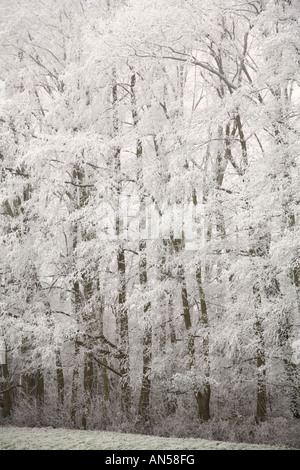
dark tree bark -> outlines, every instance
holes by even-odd
[[[6,418],[10,416],[12,409],[12,396],[13,390],[10,386],[9,378],[9,372],[7,362],[7,352],[5,349],[5,363],[0,366],[1,370],[0,378],[2,374],[3,381],[1,381],[1,389],[5,391],[3,391],[3,396],[1,397],[3,400],[3,418]]]

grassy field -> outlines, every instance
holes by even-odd
[[[290,450],[285,447],[211,441],[199,439],[185,438],[166,438],[133,434],[128,434],[100,431],[91,431],[64,429],[38,428],[0,427],[0,450],[116,450],[221,450]]]

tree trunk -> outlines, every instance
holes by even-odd
[[[258,310],[261,305],[261,299],[260,290],[258,284],[253,286],[254,302],[255,307],[256,311],[255,315],[256,319],[254,326],[254,328],[257,344],[256,352],[257,354],[257,383],[256,414],[256,418],[258,422],[262,422],[266,420],[266,405],[267,401],[266,384],[266,369],[265,350],[263,334],[263,328],[261,319],[260,319]]]
[[[10,389],[9,382],[9,374],[7,362],[7,352],[5,349],[5,363],[1,365],[1,370],[3,379],[4,379],[2,383],[2,389],[4,390],[3,395],[3,418],[6,418],[10,416],[12,408],[12,389]]]
[[[121,405],[124,412],[128,413],[131,403],[130,370],[129,347],[129,336],[128,313],[126,305],[126,262],[124,246],[120,238],[121,232],[121,227],[120,200],[122,191],[121,174],[121,149],[117,146],[114,150],[112,165],[112,170],[114,174],[116,185],[116,235],[119,245],[117,255],[118,297],[117,322],[118,331],[120,339],[120,346],[122,350],[123,356],[120,360],[120,372],[122,377],[121,382]],[[112,69],[112,104],[113,108],[112,125],[112,138],[117,137],[119,133],[119,122],[117,106],[118,101],[117,78],[117,73],[115,68]]]
[[[58,401],[59,405],[64,405],[64,376],[61,359],[60,351],[58,348],[55,353],[56,367],[56,373],[57,389]]]
[[[75,337],[74,362],[72,381],[71,404],[71,409],[70,414],[72,423],[75,425],[77,424],[78,398],[79,376],[79,365],[80,347]],[[80,310],[81,299],[80,286],[79,280],[76,280],[73,285],[74,299],[74,304],[75,318],[79,314]],[[74,229],[73,240],[73,253],[77,247],[78,239],[78,227],[76,222]]]
[[[201,311],[200,322],[203,328],[203,335],[201,351],[203,359],[204,366],[204,370],[205,382],[202,388],[202,390],[197,392],[196,397],[198,405],[198,416],[200,420],[207,421],[210,419],[210,399],[211,391],[209,379],[210,379],[209,347],[208,317],[207,312],[207,307],[203,289],[202,278],[201,266],[199,262],[197,268],[196,277],[198,288],[200,300],[200,307]]]
[[[101,366],[102,376],[102,386],[104,402],[107,402],[109,399],[109,383],[106,364],[107,366],[107,360],[105,356],[102,358],[103,366]],[[104,337],[104,332],[103,328],[104,326],[103,322],[104,308],[104,298],[101,294],[99,301],[99,327],[100,337]],[[100,289],[99,282],[97,288],[99,292]]]
[[[142,348],[143,358],[142,381],[139,403],[139,415],[146,421],[148,421],[150,417],[150,404],[151,382],[150,378],[152,357],[152,328],[147,318],[147,313],[152,305],[148,301],[143,307],[145,325],[145,329],[143,335],[143,341]],[[146,242],[142,241],[139,246],[140,252],[140,282],[141,286],[145,286],[147,283],[147,260],[144,251],[146,247]]]
[[[71,403],[71,408],[70,412],[71,420],[72,424],[76,426],[77,422],[78,402],[79,370],[79,347],[77,343],[75,343],[74,364],[74,366],[72,378],[72,382]]]
[[[151,306],[151,302],[146,302],[143,306],[143,311],[145,326],[142,343],[142,358],[143,362],[142,373],[142,381],[138,411],[140,417],[146,422],[150,420],[150,405],[151,385],[150,372],[151,374],[152,352],[152,327],[147,317]],[[145,204],[143,174],[143,163],[142,161],[143,149],[141,140],[138,137],[136,145],[137,171],[137,180],[140,196],[140,223],[139,227],[140,235],[141,236],[146,227],[145,212],[146,208]],[[147,243],[145,239],[141,239],[139,245],[139,254],[140,258],[139,263],[139,272],[140,284],[143,291],[147,285],[147,260],[145,251],[147,246]],[[136,76],[134,72],[131,77],[131,100],[133,124],[135,128],[137,128],[138,122],[138,116],[135,89],[136,83]]]
[[[91,400],[92,400],[94,384],[94,364],[90,353],[86,353],[84,360],[84,375],[83,379],[84,397],[83,404],[82,425],[85,430],[87,427],[87,421],[90,414]]]

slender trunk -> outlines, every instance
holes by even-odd
[[[102,358],[103,366],[101,366],[102,379],[102,383],[103,397],[106,403],[109,399],[109,384],[107,370],[107,360],[105,356]],[[104,298],[102,295],[99,300],[99,328],[100,336],[102,337],[104,336],[104,332],[103,328],[104,326],[103,322],[104,308]],[[97,287],[99,292],[100,288],[99,284],[98,283]]]
[[[197,282],[200,300],[200,307],[201,313],[200,320],[203,330],[203,335],[201,351],[203,360],[205,381],[203,385],[202,390],[196,393],[196,397],[198,405],[198,415],[199,419],[206,421],[210,420],[210,398],[211,394],[210,381],[209,382],[210,376],[209,349],[209,340],[208,323],[207,306],[204,293],[202,281],[202,277],[201,266],[199,262],[198,264],[196,274],[196,278]]]
[[[292,352],[291,347],[288,341],[292,332],[292,327],[289,316],[287,316],[284,322],[282,335],[285,340],[281,345],[284,350],[284,360],[283,360],[290,392],[290,409],[293,417],[299,419],[300,417],[300,380],[297,365],[292,362]],[[284,164],[284,178],[283,189],[285,192],[282,204],[283,212],[283,233],[287,227],[291,231],[295,231],[296,219],[293,206],[293,197],[291,189],[292,183],[289,156],[287,152]],[[295,289],[297,310],[300,314],[300,271],[299,262],[295,261],[294,265],[291,271],[291,277],[292,283]],[[275,134],[279,144],[287,144],[276,129]]]
[[[121,407],[126,414],[129,410],[131,403],[130,370],[129,347],[129,334],[128,313],[126,305],[126,262],[124,246],[120,239],[121,231],[120,199],[122,190],[121,175],[121,149],[117,146],[114,151],[112,166],[116,181],[116,194],[117,198],[116,211],[116,234],[119,244],[117,254],[118,295],[118,302],[117,323],[120,339],[120,344],[123,354],[120,360],[120,372],[122,377],[121,382]],[[112,138],[117,137],[119,133],[119,122],[117,108],[118,99],[117,80],[116,68],[112,69],[112,103],[113,107],[112,128]]]
[[[190,309],[188,300],[188,296],[185,275],[184,270],[182,265],[178,265],[178,278],[181,288],[181,295],[183,310],[183,315],[185,327],[187,331],[191,328],[192,325],[191,320]],[[182,240],[180,239],[173,239],[173,245],[176,253],[179,253],[182,249]]]
[[[123,248],[119,247],[117,258],[118,282],[118,319],[117,317],[120,337],[120,344],[123,356],[120,360],[120,372],[122,376],[121,383],[121,401],[122,407],[125,412],[129,411],[131,401],[130,380],[129,345],[129,335],[128,314],[126,304],[125,306],[126,299],[125,256],[125,252]]]
[[[37,410],[38,414],[42,413],[43,409],[44,399],[45,389],[44,376],[43,371],[40,369],[36,372],[35,377],[35,382],[36,392],[35,390],[36,402]]]
[[[107,370],[107,360],[105,356],[103,359],[102,375],[103,389],[103,396],[106,403],[109,399],[109,384]]]
[[[60,350],[58,348],[55,353],[56,369],[57,392],[59,405],[64,405],[64,385],[65,387],[64,379],[64,375],[62,365]]]
[[[256,320],[254,325],[254,329],[256,338],[257,346],[256,350],[257,356],[257,383],[256,406],[256,418],[258,422],[262,422],[266,420],[266,405],[267,401],[266,382],[266,368],[265,349],[264,342],[262,321],[259,315],[259,309],[261,305],[261,299],[260,290],[258,284],[253,286],[254,302],[255,307],[256,311],[255,316]]]
[[[79,378],[79,354],[80,350],[78,345],[79,344],[75,343],[74,364],[74,366],[72,378],[72,385],[71,404],[71,408],[70,412],[71,420],[73,425],[76,425],[77,421],[78,403],[78,388],[79,382],[78,384]]]
[[[72,379],[71,405],[71,409],[70,413],[72,422],[76,426],[76,420],[78,408],[78,398],[79,376],[79,365],[80,347],[75,338],[74,361],[74,365]],[[79,314],[81,300],[80,285],[78,280],[76,280],[73,285],[74,297],[74,304],[75,315]],[[77,223],[74,230],[73,249],[76,249],[77,243]]]
[[[288,383],[290,391],[289,396],[290,394],[290,409],[291,413],[294,418],[300,419],[300,394],[299,377],[296,364],[292,363],[291,359],[284,358],[284,364]],[[291,357],[291,351],[289,355]]]
[[[202,359],[203,374],[205,378],[201,388],[195,392],[198,409],[198,417],[200,420],[207,421],[210,419],[210,399],[211,395],[210,378],[209,342],[209,329],[207,306],[203,287],[201,263],[199,261],[196,268],[196,280],[200,302],[199,317],[199,322],[202,328],[202,342],[200,346],[200,356]],[[222,163],[222,158],[219,151],[217,158],[216,178],[218,187],[222,185],[226,164]],[[217,221],[217,226],[218,232],[221,232],[221,237],[224,237],[225,227],[223,213],[218,208]],[[196,192],[194,190],[193,201],[195,207],[198,203]],[[209,226],[206,236],[209,241],[211,237],[211,228]],[[207,202],[206,187],[203,196],[203,202]],[[219,134],[222,132],[219,128]]]
[[[42,370],[40,368],[37,372],[36,377],[36,396],[40,404],[41,403],[42,403],[44,399],[44,375]]]
[[[151,302],[146,302],[143,306],[143,311],[145,326],[142,343],[142,359],[143,363],[142,372],[142,381],[138,411],[140,417],[147,421],[150,419],[150,414],[151,377],[150,379],[152,357],[152,327],[147,317],[151,306]],[[141,217],[139,230],[141,236],[146,227],[145,212],[145,198],[143,192],[143,165],[142,161],[143,149],[141,140],[138,137],[136,146],[137,168],[137,179],[140,195],[140,215]],[[143,290],[147,285],[148,280],[147,275],[147,260],[146,253],[147,243],[145,239],[141,239],[139,245],[140,260],[139,261],[140,285]],[[137,128],[138,122],[138,116],[135,89],[136,83],[136,76],[134,72],[131,77],[131,100],[133,124],[135,128]]]
[[[90,353],[85,353],[84,364],[83,382],[84,394],[84,398],[82,418],[82,425],[85,430],[87,427],[87,420],[90,413],[91,402],[93,394],[94,382],[94,364]]]
[[[5,363],[1,365],[3,381],[2,383],[2,387],[5,391],[3,393],[3,418],[6,418],[10,416],[12,408],[12,390],[9,389],[9,374],[7,362],[7,352],[5,348]]]
[[[151,306],[150,302],[144,303],[143,309],[145,325],[145,329],[143,335],[142,353],[143,355],[142,383],[139,402],[139,414],[144,420],[149,420],[150,416],[150,403],[151,383],[150,372],[151,374],[152,351],[152,327],[147,317],[147,314]],[[144,251],[146,247],[146,242],[143,240],[140,244],[140,282],[141,286],[145,286],[147,283],[147,259]]]
[[[85,357],[84,366],[84,389],[87,394],[92,395],[93,388],[94,382],[94,365],[91,354],[90,353],[86,353]]]

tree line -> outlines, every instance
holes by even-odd
[[[5,85],[5,97],[0,106],[0,154],[1,174],[0,207],[1,280],[0,295],[1,337],[4,353],[0,383],[2,416],[12,418],[29,404],[39,415],[63,416],[66,424],[78,427],[106,426],[110,421],[131,422],[149,430],[157,419],[178,421],[184,410],[186,418],[207,421],[215,417],[235,419],[253,416],[259,424],[273,416],[300,417],[300,374],[297,345],[300,338],[299,177],[299,5],[297,1],[262,0],[248,1],[230,0],[213,2],[168,0],[55,1],[30,0],[25,7],[18,0],[2,7],[0,77]],[[179,212],[189,207],[193,210],[196,246],[190,245]],[[169,217],[169,233],[162,232],[158,222],[163,212]],[[135,203],[124,217],[123,204],[129,199]]]

